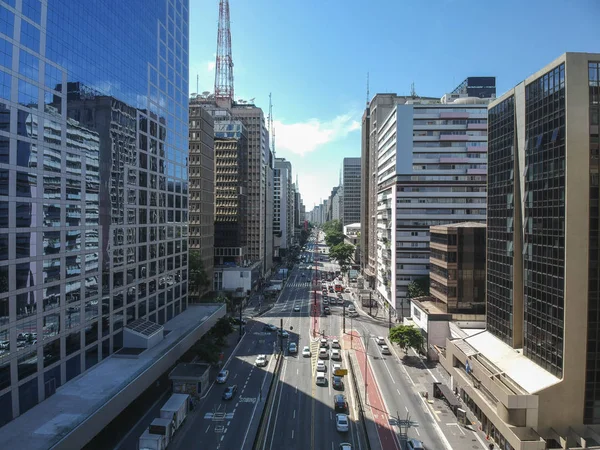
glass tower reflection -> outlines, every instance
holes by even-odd
[[[188,15],[188,0],[99,0],[78,3],[76,9],[70,0],[0,0],[0,426],[54,393],[56,389],[122,347],[122,326],[140,317],[162,324],[185,309],[187,304],[187,255]]]

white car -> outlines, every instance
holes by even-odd
[[[334,374],[337,370],[341,369],[341,364],[333,364],[332,370]]]
[[[328,347],[328,343],[327,339],[323,338],[320,341],[320,347],[327,349]]]
[[[302,352],[302,356],[305,357],[309,357],[311,356],[311,352],[309,347],[308,346],[304,346]]]
[[[341,359],[341,354],[339,350],[335,349],[334,348],[331,352],[331,358],[332,360],[336,360],[340,361],[342,358]]]
[[[317,364],[317,372],[326,372],[327,369],[325,363],[322,361],[318,361]]]
[[[327,349],[325,348],[320,348],[319,353],[319,358],[322,359],[328,359],[329,357],[329,353]]]
[[[317,385],[321,385],[323,386],[327,384],[327,380],[323,372],[317,372],[316,377],[316,383]]]
[[[298,306],[294,306],[294,312],[300,312],[300,307]]]
[[[258,367],[263,367],[267,365],[267,360],[266,355],[262,354],[260,355],[258,355],[255,361],[255,365]]]
[[[339,450],[352,450],[352,445],[349,443],[343,443],[339,444]]]
[[[377,336],[379,337],[376,337],[376,343],[379,345],[385,345],[386,343],[385,338],[381,336]]]
[[[347,414],[343,414],[339,413],[340,414],[336,414],[336,427],[337,431],[342,432],[348,432],[349,428],[349,422]]]
[[[381,353],[384,355],[391,355],[391,352],[388,346],[386,345],[381,345]]]
[[[333,339],[331,345],[331,347],[335,349],[339,349],[340,348],[340,344],[338,339]]]

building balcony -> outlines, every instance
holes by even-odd
[[[430,294],[435,297],[441,301],[445,303],[447,303],[450,301],[456,301],[456,297],[450,297],[446,294],[432,287],[430,287]],[[431,272],[430,275],[431,277]]]
[[[429,245],[430,249],[434,249],[439,250],[445,252],[454,252],[454,254],[457,250],[457,248],[455,245],[451,246],[448,245],[430,241]]]
[[[455,263],[447,263],[449,262],[434,257],[430,255],[430,264],[434,264],[440,267],[447,269],[456,269],[458,265],[454,262]]]
[[[457,280],[451,280],[433,272],[430,272],[430,280],[434,280],[443,285],[449,287],[456,287],[457,283]]]

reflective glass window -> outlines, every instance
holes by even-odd
[[[21,44],[27,47],[37,53],[39,53],[40,49],[40,30],[36,27],[28,22],[24,20],[21,23]]]
[[[0,37],[0,65],[10,69],[12,68],[12,60],[13,48],[13,44],[4,39]]]
[[[27,317],[31,315],[35,315],[37,310],[37,304],[34,292],[29,292],[16,295],[16,299],[17,319],[21,319]]]
[[[44,363],[44,367],[48,367],[54,363],[60,360],[60,340],[56,339],[44,345],[43,350]]]
[[[5,266],[0,266],[0,293],[4,293],[9,291],[9,268],[6,264]]]
[[[38,82],[39,78],[39,58],[35,56],[29,52],[25,50],[21,49],[19,56],[19,71],[20,75],[24,76]]]
[[[44,255],[56,254],[60,252],[61,246],[60,231],[46,231],[43,235],[43,241]],[[60,205],[53,205],[59,207],[60,209]]]
[[[59,69],[52,65],[46,62],[45,69],[45,79],[44,81],[46,86],[51,89],[57,90],[61,90],[62,78],[62,73]]]
[[[32,286],[35,286],[34,281],[33,271],[30,269],[35,268],[36,262],[26,263],[16,264],[16,289],[20,289]]]
[[[32,84],[26,81],[19,79],[18,88],[18,101],[21,105],[36,109],[38,108],[38,88]]]
[[[9,243],[9,235],[4,233],[0,235],[0,260],[5,261],[3,260],[8,260],[9,256],[9,251],[8,247]]]
[[[53,259],[45,259],[43,263],[43,274],[44,282],[47,283],[60,280],[61,273],[60,270],[61,266],[60,262],[60,258]]]
[[[22,0],[22,10],[23,14],[35,23],[40,24],[41,16],[41,4],[40,0]]]
[[[78,254],[77,256],[69,256],[65,258],[66,270],[66,276],[67,278],[71,277],[75,277],[81,275],[81,258]]]
[[[61,200],[61,177],[57,176],[44,176],[44,199],[52,199]]]
[[[61,164],[61,153],[60,149],[49,147],[44,147],[43,166],[45,171],[55,172],[59,173],[62,171]]]
[[[60,306],[60,285],[54,285],[43,290],[43,307],[44,313]]]
[[[11,38],[13,37],[14,25],[14,13],[2,6],[0,6],[0,32],[6,35]]]
[[[10,160],[10,141],[8,137],[4,136],[0,136],[0,163],[9,164]]]
[[[11,100],[11,86],[12,76],[5,72],[0,71],[0,98]]]
[[[67,231],[65,239],[66,245],[66,251],[79,251],[81,248],[81,231],[77,230],[73,230],[71,231]]]
[[[61,222],[61,204],[44,204],[43,207],[44,216],[43,221],[44,219],[43,225],[47,227],[51,227],[60,226]]]
[[[37,185],[37,176],[33,174],[22,172],[16,171],[16,197],[28,197],[26,198],[36,197],[35,192]]]
[[[9,194],[9,171],[6,169],[0,169],[0,195],[8,196]]]
[[[15,254],[17,259],[22,258],[27,258],[31,256],[35,256],[36,237],[37,233],[34,232],[28,233],[16,233],[16,252]]]
[[[19,381],[20,381],[33,374],[37,372],[37,355],[34,351],[18,358],[18,377]]]
[[[43,339],[47,339],[57,335],[60,333],[60,317],[58,313],[53,313],[44,316],[43,319],[44,334]]]
[[[17,142],[17,165],[22,166],[20,167],[36,168],[38,163],[37,152],[37,145],[19,140]]]

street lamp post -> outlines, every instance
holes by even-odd
[[[364,384],[365,394],[365,404],[367,404],[367,392],[368,380],[368,355],[369,339],[367,336],[366,338],[365,360],[365,380]]]

